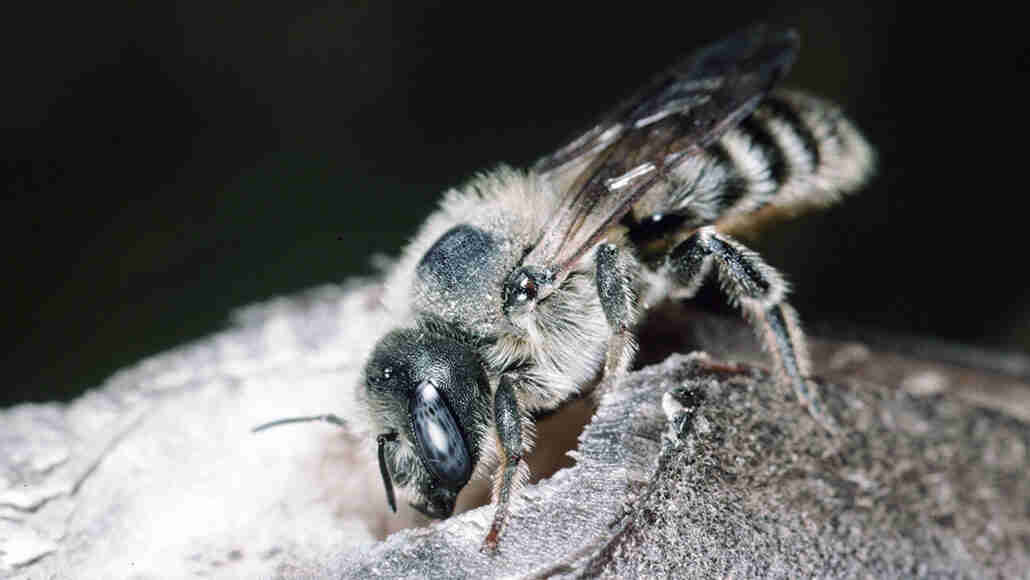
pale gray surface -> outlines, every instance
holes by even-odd
[[[331,287],[253,307],[233,329],[129,368],[71,405],[24,405],[0,412],[0,578],[218,578],[379,576],[524,577],[551,575],[666,576],[1025,577],[1030,566],[1030,429],[1030,388],[1019,378],[944,362],[879,353],[857,343],[815,343],[816,362],[830,404],[849,431],[840,439],[827,438],[785,392],[754,366],[712,371],[705,358],[679,356],[634,374],[603,402],[578,451],[578,464],[520,492],[499,555],[491,559],[477,553],[493,511],[482,507],[430,527],[401,532],[377,544],[374,539],[418,520],[409,508],[388,516],[373,454],[363,440],[325,425],[293,426],[252,436],[249,427],[276,417],[332,411],[347,415],[358,370],[382,324],[372,285],[356,285],[347,290]],[[705,346],[721,360],[758,360],[749,333],[734,321],[694,317],[687,342]],[[662,400],[667,391],[688,404],[679,414],[673,399]]]
[[[253,425],[278,417],[327,411],[346,412],[364,353],[378,332],[372,287],[355,285],[350,291],[328,286],[297,297],[271,301],[242,312],[232,329],[143,362],[110,378],[104,385],[69,405],[24,405],[0,412],[0,576],[23,578],[176,578],[187,577],[250,578],[271,576],[279,564],[303,556],[323,556],[372,540],[384,531],[383,494],[373,458],[353,438],[325,424],[251,434]],[[393,521],[410,523],[410,514]]]

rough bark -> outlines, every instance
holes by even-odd
[[[366,438],[325,425],[293,426],[253,435],[249,427],[276,417],[333,412],[348,416],[360,366],[382,323],[370,284],[328,288],[248,308],[230,330],[140,363],[71,404],[23,405],[0,411],[0,576],[17,578],[496,577],[807,577],[1023,577],[1030,568],[1030,394],[1026,358],[908,342],[906,348],[813,340],[820,390],[845,429],[837,438],[824,433],[766,371],[747,329],[737,321],[668,309],[642,337],[645,346],[662,345],[641,359],[665,361],[636,371],[602,401],[570,461],[564,457],[581,420],[592,416],[589,400],[542,421],[539,451],[531,462],[538,474],[551,475],[519,492],[499,553],[489,558],[478,551],[493,511],[486,505],[424,528],[398,529],[427,523],[405,506],[397,516],[388,513],[375,461]],[[472,486],[462,499],[467,506],[481,500],[483,486]],[[664,355],[700,347],[712,354]]]

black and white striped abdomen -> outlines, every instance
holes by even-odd
[[[872,171],[875,154],[862,136],[836,106],[827,101],[798,92],[779,90],[769,95],[753,114],[703,151],[684,160],[667,175],[663,183],[653,189],[635,205],[632,214],[631,237],[658,235],[662,229],[689,229],[710,223],[727,224],[746,221],[759,210],[770,207],[788,213],[830,204],[861,185]]]

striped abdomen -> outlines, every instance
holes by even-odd
[[[874,155],[869,145],[835,105],[818,98],[792,91],[776,91],[769,95],[754,113],[705,150],[683,161],[637,203],[624,223],[630,228],[630,236],[644,254],[653,255],[664,250],[678,238],[699,226],[714,223],[724,230],[736,231],[774,214],[792,214],[809,208],[828,205],[862,184],[873,169]]]

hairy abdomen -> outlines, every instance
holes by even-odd
[[[871,148],[851,123],[835,105],[824,100],[794,91],[776,91],[769,95],[754,113],[705,150],[686,159],[666,175],[661,186],[656,187],[637,203],[624,223],[629,228],[629,235],[645,259],[659,256],[697,227],[714,223],[723,231],[734,232],[753,227],[768,218],[784,214],[792,215],[811,208],[829,205],[861,185],[872,171],[874,156]]]

